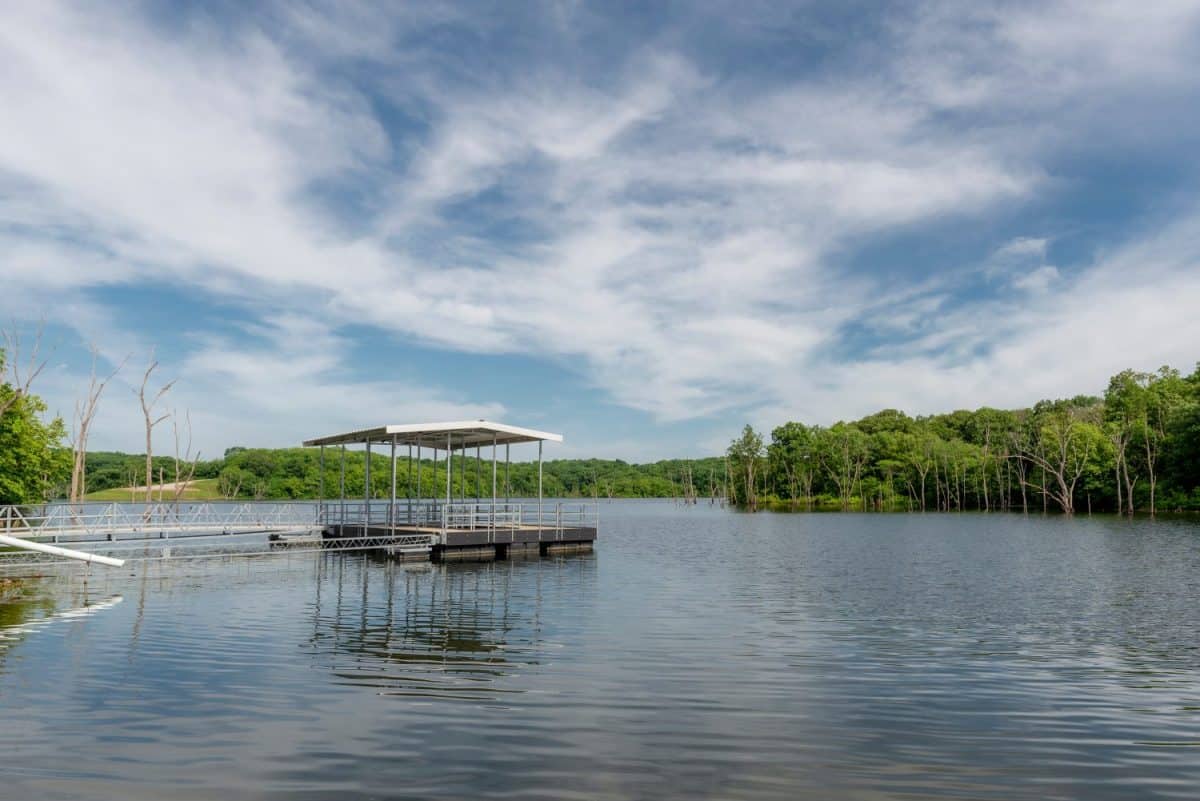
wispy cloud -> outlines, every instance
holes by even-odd
[[[1099,374],[1144,359],[1160,323],[1185,315],[1196,255],[1184,233],[1200,218],[1192,207],[1162,207],[1124,231],[1126,247],[1048,263],[1063,216],[1087,217],[1087,209],[1056,208],[1054,220],[1018,222],[1066,195],[1082,175],[1063,155],[1107,146],[1133,160],[1198,128],[1194,114],[1169,129],[1133,125],[1123,111],[1133,108],[1148,122],[1166,117],[1197,89],[1197,10],[1192,2],[1133,9],[1114,3],[967,6],[931,1],[880,17],[868,47],[834,31],[801,62],[778,25],[736,27],[710,56],[684,21],[664,17],[650,30],[625,29],[597,10],[557,7],[526,21],[536,38],[509,35],[503,16],[436,3],[396,15],[358,4],[287,5],[226,19],[197,13],[164,23],[133,4],[98,10],[51,2],[11,9],[0,33],[0,92],[9,124],[0,126],[0,266],[5,310],[78,308],[58,318],[86,335],[144,346],[153,341],[133,309],[96,293],[105,288],[169,285],[239,310],[230,330],[189,332],[168,367],[197,377],[195,403],[222,408],[210,423],[239,439],[238,406],[307,431],[335,406],[346,420],[384,407],[419,416],[499,413],[503,399],[466,397],[430,379],[402,384],[343,369],[360,325],[395,341],[504,359],[530,356],[560,365],[616,403],[667,422],[728,413],[831,419],[885,404],[931,410],[951,403],[1016,402],[1092,388]],[[952,237],[957,226],[975,237],[958,260],[882,248],[891,237]],[[1123,344],[1081,334],[1100,323],[1096,303],[1128,310]],[[1040,346],[1044,331],[1081,344],[1087,356]],[[1154,269],[1127,256],[1143,247],[1163,252]],[[1116,297],[1108,283],[1118,262],[1128,271]],[[307,389],[287,396],[270,391],[282,383]]]

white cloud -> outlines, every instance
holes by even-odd
[[[1012,283],[1015,288],[1033,293],[1044,293],[1059,280],[1059,271],[1052,265],[1043,265],[1021,275],[1014,277]]]
[[[263,329],[248,338],[203,338],[171,370],[198,377],[188,405],[218,408],[213,422],[247,438],[266,417],[277,430],[307,431],[334,406],[349,419],[385,407],[414,417],[496,413],[499,403],[449,397],[435,388],[355,380],[336,369],[349,344],[336,332],[351,321],[411,340],[456,349],[570,360],[617,401],[669,421],[752,407],[826,420],[883,405],[917,408],[1076,391],[1104,365],[1145,358],[1115,344],[1103,359],[1042,347],[1027,332],[1053,330],[1065,340],[1100,321],[1086,300],[1128,310],[1125,337],[1150,350],[1150,332],[1185,312],[1191,264],[1172,254],[1153,285],[1137,280],[1116,298],[1095,283],[1112,259],[1068,273],[1045,263],[1047,238],[1011,240],[975,271],[1002,275],[1019,297],[955,302],[943,275],[923,275],[911,292],[898,292],[882,278],[840,267],[861,241],[882,232],[1003,211],[1053,188],[1044,159],[1106,113],[1102,98],[1178,91],[1195,84],[1195,4],[1170,3],[1131,12],[1118,4],[1067,3],[992,11],[936,2],[897,22],[876,66],[747,85],[663,47],[645,46],[599,80],[556,62],[530,64],[518,77],[441,71],[426,50],[402,47],[429,24],[485,25],[439,5],[386,21],[359,6],[282,11],[272,28],[243,24],[222,31],[193,20],[171,33],[152,27],[132,10],[42,3],[10,10],[0,34],[0,96],[12,125],[0,126],[0,264],[6,309],[73,304],[79,316],[54,312],[67,324],[144,353],[136,328],[87,304],[86,288],[166,280],[240,302]],[[386,122],[373,99],[328,67],[349,65],[376,78],[373,88],[420,120],[410,128]],[[316,185],[367,187],[374,200],[349,223],[312,195]],[[863,325],[892,339],[865,357],[828,355],[846,325]],[[999,370],[1020,371],[1014,341],[1045,362],[1034,379],[999,379]],[[455,208],[498,191],[500,211]],[[480,233],[484,221],[529,237]],[[279,385],[308,388],[284,397]]]
[[[1014,258],[1034,257],[1041,259],[1045,257],[1048,239],[1036,237],[1019,237],[1010,241],[996,250],[994,257],[1003,260]]]
[[[919,339],[908,354],[892,351],[887,358],[813,365],[820,381],[782,375],[772,394],[789,400],[766,407],[759,415],[764,424],[785,419],[805,419],[820,422],[854,418],[889,406],[921,415],[988,404],[1006,409],[1026,406],[1040,399],[1101,392],[1112,374],[1129,367],[1148,369],[1164,363],[1188,370],[1200,357],[1195,344],[1200,341],[1200,269],[1200,213],[1194,213],[1098,260],[1090,269],[1070,278],[1059,277],[1057,291],[963,304],[942,316],[934,333],[937,354],[931,354]]]

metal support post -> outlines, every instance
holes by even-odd
[[[370,461],[371,463],[371,440],[366,438],[364,482],[364,497],[365,501],[362,529],[363,538],[367,536],[367,529],[369,521],[370,510],[371,490]]]
[[[390,500],[388,514],[388,523],[389,527],[394,525],[394,513],[396,502],[396,483],[397,479],[396,468],[396,437],[394,434],[391,441],[390,456],[390,467],[391,471],[390,480],[391,485]]]
[[[452,453],[452,434],[447,433],[447,453],[446,476],[446,504],[443,510],[443,536],[448,528],[449,518],[449,509],[452,498],[451,483],[451,468],[450,457]]]

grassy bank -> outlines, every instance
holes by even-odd
[[[191,501],[216,500],[222,499],[216,477],[207,479],[197,479],[190,483],[183,492],[181,499]],[[144,499],[145,493],[145,488],[116,487],[97,491],[84,496],[87,501],[140,501]],[[162,496],[165,501],[173,500],[175,495],[174,489],[169,488],[162,490]],[[159,491],[156,487],[153,491],[153,497],[157,500],[159,496]]]

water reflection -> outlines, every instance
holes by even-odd
[[[76,576],[69,572],[46,575],[0,578],[0,674],[4,669],[6,658],[12,650],[32,633],[55,623],[85,618],[111,608],[122,602],[123,596],[116,594],[101,598],[89,594],[87,586],[76,581]]]
[[[535,579],[548,564],[521,560],[478,563],[410,564],[326,555],[317,570],[311,614],[312,631],[308,644],[314,657],[344,684],[373,688],[381,695],[466,700],[495,700],[502,694],[523,692],[505,683],[505,678],[538,665],[544,644],[540,623],[544,602]],[[573,581],[583,580],[595,568],[592,555],[560,556],[559,563],[572,562]]]

